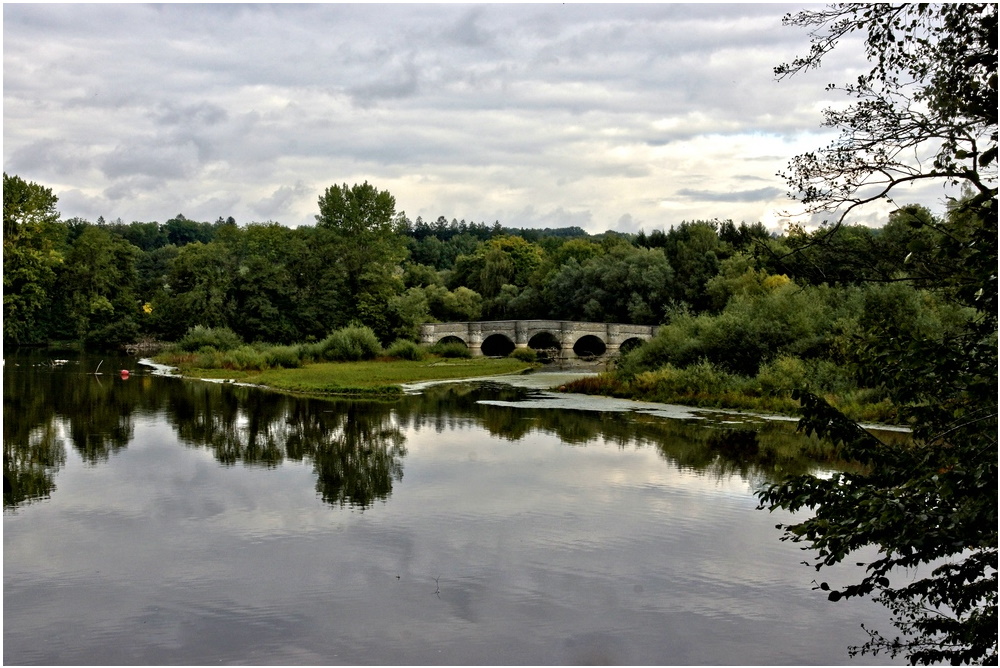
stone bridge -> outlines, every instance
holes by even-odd
[[[506,356],[516,348],[531,348],[537,350],[557,350],[559,359],[568,360],[579,358],[605,358],[651,338],[655,333],[658,327],[639,325],[564,321],[553,320],[508,320],[468,322],[430,323],[421,325],[421,343],[432,345],[440,342],[459,341],[467,346],[474,356]]]

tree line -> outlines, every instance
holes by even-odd
[[[835,290],[897,277],[913,247],[934,245],[933,214],[920,206],[905,207],[892,215],[882,230],[852,225],[831,244],[813,244],[824,232],[790,228],[784,235],[771,235],[762,225],[713,220],[683,222],[665,231],[591,235],[578,228],[520,229],[440,218],[432,225],[396,212],[394,196],[369,184],[330,186],[319,198],[316,225],[291,228],[272,221],[239,226],[232,218],[203,223],[178,215],[164,223],[59,219],[56,196],[45,186],[4,174],[4,343],[12,346],[74,341],[93,347],[119,346],[145,339],[176,341],[194,326],[231,329],[245,341],[284,344],[323,339],[330,331],[357,323],[371,328],[386,345],[397,339],[415,339],[421,322],[541,318],[659,325],[683,316],[721,315],[734,299],[790,282],[800,290],[823,285]],[[908,300],[929,319],[938,316],[916,292],[901,286],[897,300]]]

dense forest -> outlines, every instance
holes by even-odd
[[[529,318],[674,325],[705,341],[702,350],[688,350],[687,357],[717,359],[735,371],[749,372],[783,353],[809,354],[823,348],[847,352],[845,336],[864,336],[887,312],[928,331],[940,332],[964,316],[906,278],[920,265],[920,253],[935,247],[935,215],[921,206],[906,206],[892,214],[881,229],[850,225],[826,244],[827,228],[809,232],[794,226],[778,237],[760,225],[722,221],[683,221],[667,229],[633,235],[611,232],[593,236],[578,228],[521,229],[440,218],[431,223],[396,213],[393,196],[368,184],[330,187],[321,197],[317,225],[291,228],[269,221],[239,225],[231,218],[199,223],[179,214],[163,223],[60,219],[51,189],[4,174],[4,343],[13,346],[75,341],[91,347],[119,346],[145,339],[176,340],[194,326],[231,328],[245,341],[286,344],[321,339],[332,330],[354,323],[371,327],[384,343],[414,337],[421,322]],[[716,350],[715,340],[727,339],[740,349]],[[383,199],[381,210],[367,207]]]

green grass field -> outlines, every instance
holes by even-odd
[[[225,379],[267,386],[275,389],[308,394],[381,395],[400,394],[401,384],[425,381],[459,379],[521,372],[535,366],[510,358],[449,359],[433,357],[423,361],[383,360],[356,362],[322,362],[291,369],[274,368],[263,371],[241,371],[221,369],[203,369],[181,366],[180,371],[183,376],[211,379]]]

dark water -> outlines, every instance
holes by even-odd
[[[392,403],[300,399],[255,389],[153,376],[130,358],[80,357],[52,366],[52,356],[7,356],[4,368],[4,663],[13,664],[850,664],[847,649],[866,640],[860,623],[885,629],[883,609],[867,602],[829,602],[809,584],[817,576],[796,546],[781,542],[774,524],[787,518],[758,511],[751,491],[778,472],[830,467],[788,454],[798,438],[787,423],[740,424],[718,419],[673,419],[645,412],[560,408],[526,389],[493,384],[435,386]]]

